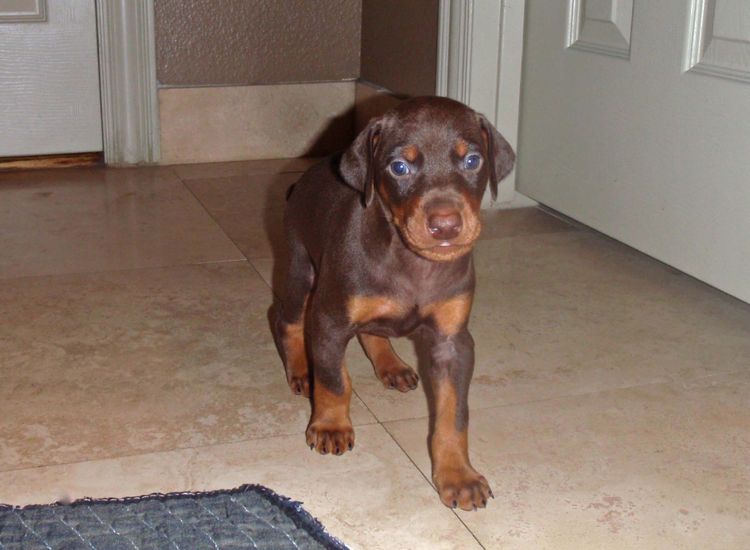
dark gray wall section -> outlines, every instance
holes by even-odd
[[[359,77],[362,10],[362,0],[155,0],[155,13],[157,64],[157,77],[160,84],[167,86],[242,85],[346,80]]]
[[[362,0],[362,23],[361,78],[399,94],[410,95],[434,95],[436,83],[437,51],[439,10],[439,0]]]

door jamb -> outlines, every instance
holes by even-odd
[[[154,0],[95,0],[96,4],[103,142],[105,163],[109,165],[136,164],[150,164],[159,162],[159,128],[154,29]]]
[[[436,94],[456,99],[485,114],[516,150],[518,141],[524,24],[525,0],[497,0],[493,2],[469,0],[440,0],[439,16],[437,76]],[[499,186],[498,199],[493,205],[486,195],[483,208],[512,208],[537,205],[534,201],[516,191],[516,171],[514,170]]]

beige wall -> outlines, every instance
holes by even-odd
[[[155,0],[157,79],[162,86],[247,85],[348,80],[359,77],[360,59],[361,0]]]
[[[362,0],[362,33],[360,78],[404,95],[435,95],[437,52],[439,0]]]

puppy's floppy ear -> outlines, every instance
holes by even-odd
[[[512,171],[515,161],[515,154],[511,146],[505,139],[483,115],[478,114],[480,124],[482,132],[487,148],[487,156],[489,167],[489,175],[491,196],[493,201],[497,199],[498,187],[498,183],[508,175]]]
[[[379,141],[382,124],[380,119],[373,119],[360,133],[350,147],[344,153],[341,158],[339,170],[341,175],[347,184],[363,193],[363,198],[365,207],[370,205],[374,197],[375,169],[374,165],[376,148]]]

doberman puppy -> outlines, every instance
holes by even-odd
[[[468,455],[468,392],[474,364],[474,343],[467,326],[476,281],[471,252],[480,231],[479,209],[488,181],[492,195],[496,199],[498,182],[512,170],[515,156],[511,147],[486,118],[462,104],[446,98],[429,97],[409,99],[381,117],[371,121],[339,159],[329,159],[307,171],[289,193],[285,221],[289,250],[286,286],[280,302],[271,309],[271,324],[292,392],[309,396],[312,386],[312,414],[306,433],[307,444],[321,453],[341,454],[354,446],[354,433],[349,414],[351,381],[343,361],[346,345],[356,334],[383,384],[406,392],[417,387],[418,375],[396,355],[388,338],[408,335],[418,328],[430,349],[429,377],[435,404],[433,432],[430,444],[434,481],[443,504],[468,510],[484,507],[492,494],[486,479],[471,466]]]

